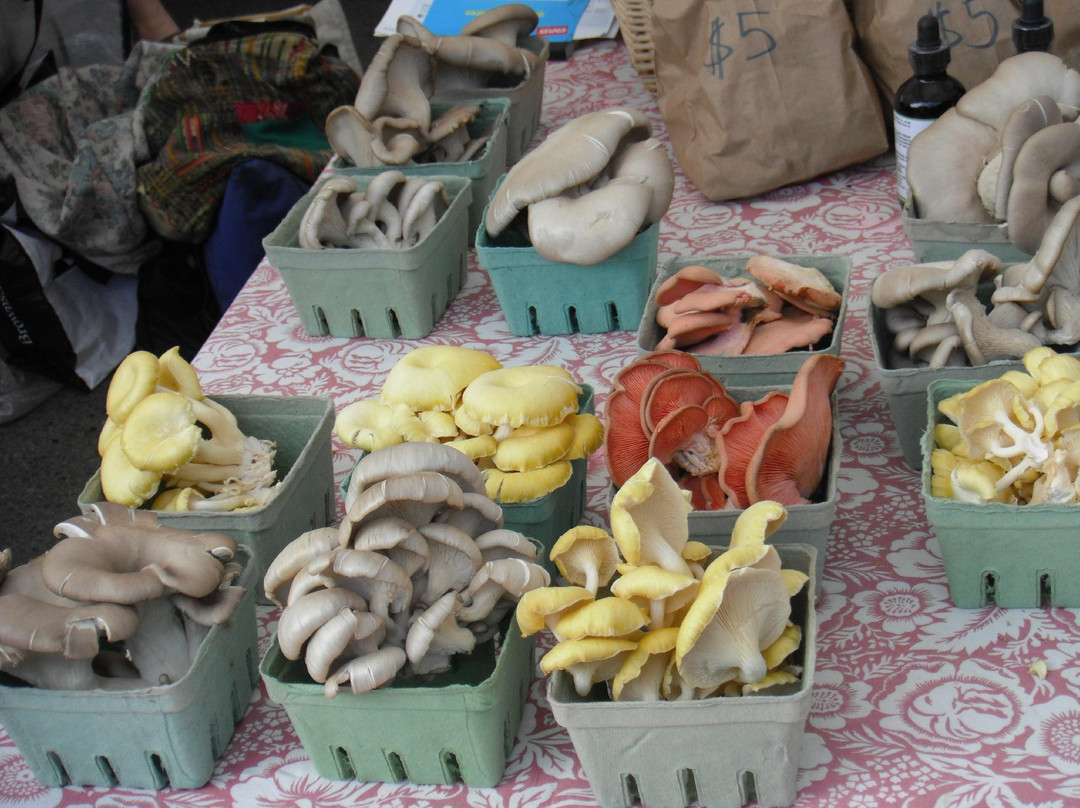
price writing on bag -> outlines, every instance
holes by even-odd
[[[927,12],[937,17],[940,26],[942,39],[951,49],[961,45],[973,49],[985,49],[993,47],[997,42],[1000,30],[1000,24],[993,12],[985,8],[979,8],[986,0],[961,0],[960,4],[966,14],[967,19],[961,16],[955,23],[948,19],[952,11],[940,0],[936,0],[935,4],[928,7]],[[990,31],[985,35],[980,31],[978,40],[966,37],[959,31],[949,25],[963,26],[968,23],[986,24]]]
[[[724,22],[718,17],[712,20],[709,33],[709,60],[702,65],[719,80],[724,78],[724,62],[733,57],[739,58],[748,62],[765,55],[775,49],[777,42],[773,35],[763,26],[767,21],[761,18],[768,16],[768,11],[750,11],[736,13],[738,35],[731,35],[735,45],[730,45],[725,42]]]

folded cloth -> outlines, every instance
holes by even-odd
[[[330,110],[353,101],[360,81],[356,73],[344,62],[320,52],[314,39],[296,30],[276,30],[227,38],[208,37],[174,54],[139,104],[151,160],[137,169],[138,203],[154,230],[166,239],[201,244],[210,233],[233,166],[253,158],[277,163],[311,184],[333,154],[322,130]]]

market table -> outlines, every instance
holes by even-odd
[[[798,778],[800,808],[1019,806],[1080,805],[1080,674],[1072,659],[1080,652],[1076,613],[1068,609],[957,609],[951,604],[938,543],[925,518],[917,474],[904,464],[875,370],[866,319],[870,281],[888,267],[912,261],[913,252],[900,224],[890,155],[877,160],[740,203],[712,204],[678,173],[674,200],[660,230],[660,260],[677,255],[839,254],[851,257],[853,271],[842,353],[848,362],[838,391],[843,453],[838,482],[839,498],[817,604],[819,631],[812,703]],[[637,355],[633,332],[525,338],[510,335],[490,284],[472,258],[467,283],[426,341],[324,338],[307,336],[278,273],[263,261],[194,361],[207,393],[332,396],[337,408],[375,393],[395,361],[422,343],[449,343],[488,350],[505,364],[554,363],[594,389],[600,415],[614,374]],[[553,721],[538,674],[501,784],[493,789],[327,780],[316,775],[283,710],[259,687],[207,787],[192,791],[144,791],[39,787],[6,734],[0,731],[0,806],[293,806],[592,806],[596,804],[566,732]],[[658,137],[667,139],[656,102],[643,87],[621,42],[604,42],[580,47],[568,61],[548,64],[540,136],[582,113],[608,106],[631,105],[649,114]],[[589,464],[586,521],[606,525],[608,479],[600,451]],[[268,648],[278,611],[262,606],[258,613],[260,653]],[[339,481],[351,467],[357,453],[335,441],[333,464]],[[1045,679],[1028,672],[1031,661],[1046,660]]]

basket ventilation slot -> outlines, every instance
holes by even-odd
[[[109,787],[115,787],[119,785],[119,779],[113,766],[107,757],[100,755],[95,757],[96,764],[103,778],[105,785]]]
[[[758,800],[757,779],[755,773],[750,770],[743,770],[738,773],[740,795],[742,804],[745,805]]]
[[[446,783],[451,783],[463,781],[463,778],[459,762],[456,755],[452,752],[444,749],[441,753],[441,763]]]
[[[1049,607],[1054,605],[1054,598],[1053,575],[1051,572],[1042,572],[1039,576],[1039,602],[1042,607]]]
[[[535,335],[540,334],[540,328],[538,314],[537,310],[535,306],[528,306],[529,328],[530,334]]]
[[[996,574],[992,571],[985,571],[983,574],[983,606],[996,604],[996,587],[997,579]]]
[[[400,321],[396,311],[393,309],[387,309],[387,314],[390,330],[390,336],[393,338],[397,338],[401,337],[402,331]]]
[[[170,784],[170,779],[163,760],[159,754],[154,753],[149,755],[148,762],[155,788],[160,789],[167,788]]]
[[[347,751],[342,747],[338,746],[330,748],[331,758],[336,768],[340,779],[351,779],[356,776]]]
[[[324,308],[317,306],[313,306],[313,312],[317,325],[317,329],[320,335],[328,335],[330,331]]]
[[[641,804],[641,799],[639,787],[635,775],[627,773],[621,775],[624,800],[624,805],[631,806]]]
[[[363,337],[366,333],[360,313],[357,309],[350,309],[350,316],[352,328],[352,333],[354,337]],[[323,334],[329,334],[329,330],[327,327],[323,332]]]
[[[615,331],[620,330],[618,311],[616,305],[613,301],[608,301],[606,305],[608,312],[609,329]]]
[[[695,775],[693,770],[689,768],[685,768],[678,771],[678,778],[683,800],[683,804],[688,806],[698,803],[698,792]]]
[[[407,771],[403,760],[400,754],[392,751],[384,752],[386,761],[390,771],[392,780],[400,782],[408,779]]]
[[[47,759],[55,775],[56,784],[60,786],[68,785],[72,782],[62,759],[56,751],[47,751]]]
[[[566,308],[567,321],[570,332],[574,333],[578,333],[580,329],[576,308],[572,306]]]

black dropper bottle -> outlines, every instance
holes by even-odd
[[[1054,36],[1054,28],[1052,20],[1044,15],[1044,0],[1023,0],[1020,17],[1014,21],[1012,29],[1012,39],[1017,53],[1022,53],[1030,51],[1048,51]]]
[[[966,90],[959,81],[946,72],[951,56],[949,46],[941,40],[938,20],[934,15],[926,14],[917,21],[917,40],[909,45],[909,61],[914,75],[898,87],[894,107],[894,119],[897,183],[901,204],[906,201],[908,190],[906,176],[907,154],[911,141],[915,136],[957,103]]]

